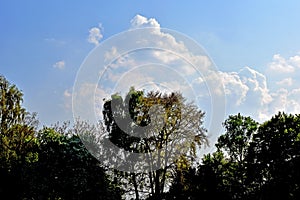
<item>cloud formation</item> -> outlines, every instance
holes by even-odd
[[[137,83],[140,87],[145,81],[148,88],[158,89],[163,85],[171,90],[188,91],[187,86],[194,87],[194,92],[203,104],[198,106],[205,110],[211,103],[210,99],[212,94],[219,95],[224,91],[226,96],[226,115],[240,113],[248,115],[261,122],[268,119],[279,111],[283,111],[291,113],[300,113],[300,83],[297,79],[300,74],[300,53],[286,58],[279,54],[275,54],[269,64],[266,64],[266,71],[254,69],[250,66],[243,67],[238,71],[226,72],[219,70],[215,73],[206,72],[213,64],[208,56],[192,53],[186,44],[174,35],[169,33],[164,30],[156,19],[152,18],[148,18],[137,14],[130,22],[130,29],[146,28],[150,28],[151,34],[147,34],[148,39],[142,40],[141,36],[134,38],[136,41],[127,41],[125,42],[147,43],[146,45],[158,47],[158,49],[149,49],[133,51],[125,55],[120,54],[122,50],[117,46],[113,46],[105,53],[104,57],[107,62],[113,61],[106,70],[107,73],[103,77],[102,81],[111,87],[117,85],[115,88],[126,90],[125,86],[128,87]],[[97,28],[90,30],[91,42],[97,45],[102,37],[101,30]],[[177,78],[186,81],[187,84],[178,84],[171,73],[177,73]],[[193,67],[191,63],[199,67],[201,72]],[[153,63],[152,67],[146,67],[145,64]],[[172,48],[174,52],[167,50]],[[219,86],[223,84],[223,88]],[[160,73],[153,73],[156,71]]]
[[[100,40],[103,38],[103,28],[101,24],[100,23],[98,27],[93,27],[90,29],[89,30],[88,42],[94,44],[95,46],[99,45]]]
[[[299,57],[291,57],[288,59],[283,58],[280,54],[275,54],[273,57],[273,63],[272,61],[269,65],[269,69],[277,73],[291,73],[295,71],[295,67],[292,65],[291,64],[296,62],[300,62],[298,58]]]

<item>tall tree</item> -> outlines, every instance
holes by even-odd
[[[0,195],[8,195],[12,198],[21,198],[25,189],[24,184],[26,184],[26,176],[24,176],[24,171],[30,163],[37,161],[37,155],[36,148],[37,144],[35,136],[36,127],[38,122],[34,114],[30,114],[22,107],[23,95],[21,91],[14,85],[9,83],[3,76],[0,76],[0,153]]]
[[[242,116],[239,112],[239,114],[230,116],[224,121],[223,125],[225,129],[225,133],[220,136],[217,141],[216,146],[219,151],[223,151],[230,161],[228,170],[227,179],[229,179],[230,185],[230,193],[234,199],[239,199],[246,195],[248,188],[246,185],[246,178],[247,180],[245,158],[248,156],[250,143],[251,143],[252,139],[258,128],[258,123],[250,117]]]
[[[146,161],[143,166],[132,166],[133,168],[142,169],[146,164],[148,171],[147,173],[141,172],[139,173],[131,172],[129,182],[133,185],[136,199],[138,199],[144,188],[149,193],[145,195],[159,199],[166,190],[172,179],[172,175],[175,169],[179,166],[183,168],[191,164],[195,159],[199,146],[206,142],[205,130],[203,127],[203,121],[204,113],[197,108],[194,104],[186,102],[182,95],[175,93],[164,95],[158,92],[151,92],[145,95],[143,91],[137,91],[132,87],[124,99],[119,95],[113,95],[111,100],[105,102],[103,112],[104,120],[109,139],[117,146],[129,152],[141,153],[140,157],[134,158]]]
[[[217,141],[216,146],[219,150],[222,150],[226,152],[231,160],[240,163],[243,161],[248,152],[248,148],[253,136],[253,135],[256,131],[258,127],[258,123],[254,121],[251,117],[246,117],[242,116],[240,113],[236,115],[232,115],[228,117],[223,124],[223,125],[225,129],[225,133],[220,136]]]

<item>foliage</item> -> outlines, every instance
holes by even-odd
[[[148,166],[148,172],[143,172],[139,173],[133,172],[125,175],[126,186],[131,185],[128,189],[129,192],[133,189],[137,200],[143,191],[148,191],[145,196],[152,196],[152,198],[160,198],[168,186],[172,179],[172,174],[176,168],[186,168],[194,161],[197,154],[197,150],[202,144],[206,142],[205,130],[203,127],[203,121],[204,113],[197,108],[194,104],[186,103],[184,98],[180,94],[174,93],[168,95],[164,95],[158,92],[150,92],[146,94],[142,91],[137,91],[132,87],[124,99],[119,95],[112,95],[112,98],[105,103],[103,111],[105,125],[109,140],[120,148],[130,152],[141,153],[141,157],[135,158],[140,160],[145,165],[141,166],[134,164],[128,163],[128,169],[139,169]]]
[[[239,114],[234,116],[230,116],[224,123],[225,133],[219,137],[218,143],[216,144],[217,150],[215,153],[204,156],[202,163],[195,169],[191,168],[182,178],[188,182],[183,182],[185,187],[180,187],[181,181],[174,181],[168,196],[170,200],[172,199],[185,195],[180,199],[196,199],[201,196],[204,199],[212,199],[216,198],[229,199],[259,199],[263,200],[270,199],[283,199],[292,200],[299,199],[300,162],[300,115],[288,115],[284,113],[279,113],[269,120],[260,125],[249,117],[245,117]]]
[[[50,128],[44,128],[39,133],[39,160],[32,167],[32,169],[35,173],[30,183],[31,187],[29,196],[39,197],[37,199],[44,199],[48,198],[53,199],[120,199],[120,196],[111,187],[107,176],[97,159],[92,156],[86,149],[80,139],[77,135],[65,135],[57,132]]]
[[[75,133],[76,129],[67,129],[67,124],[50,128],[45,127],[41,130],[37,130],[37,123],[36,114],[30,114],[21,106],[23,93],[14,85],[12,85],[2,76],[0,76],[0,101],[1,105],[0,110],[1,129],[0,138],[0,195],[1,199],[5,198],[12,199],[121,199],[121,190],[110,183],[110,180],[104,169],[100,164],[85,148],[79,137]],[[77,128],[83,124],[77,123]]]
[[[22,107],[23,95],[21,91],[14,85],[10,84],[3,76],[0,76],[0,125],[1,123],[0,132],[0,175],[1,179],[0,184],[0,196],[9,196],[13,199],[21,198],[22,194],[26,191],[23,185],[26,179],[24,172],[29,165],[37,161],[38,156],[36,151],[37,143],[35,135],[37,122],[35,114],[30,114]],[[16,187],[20,190],[15,191]]]
[[[260,198],[299,199],[300,195],[299,189],[300,185],[300,140],[300,115],[288,115],[284,113],[279,113],[263,124],[259,128],[257,134],[254,135],[253,140],[250,147],[250,151],[247,160],[249,167],[248,166],[249,181],[253,189],[252,194]]]

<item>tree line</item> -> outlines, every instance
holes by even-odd
[[[112,95],[110,99],[105,101],[102,111],[103,120],[97,124],[91,124],[78,120],[72,125],[67,122],[59,122],[49,127],[44,126],[39,129],[37,115],[29,112],[22,106],[23,94],[15,85],[6,80],[5,76],[0,76],[0,198],[5,199],[153,199],[286,199],[300,199],[300,116],[280,112],[265,122],[260,124],[250,117],[239,114],[229,116],[223,123],[224,132],[218,139],[215,152],[199,157],[199,152],[207,143],[207,131],[203,124],[205,113],[198,108],[194,103],[189,102],[179,93],[163,94],[159,92],[150,92],[138,91],[133,88],[123,97],[119,94]],[[118,149],[113,151],[108,147],[111,142]]]

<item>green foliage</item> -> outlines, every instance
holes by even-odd
[[[0,75],[0,114],[1,130],[1,134],[5,134],[6,130],[7,130],[12,126],[16,124],[23,123],[26,113],[24,108],[22,108],[21,104],[23,100],[23,95],[21,91],[14,85],[10,84],[4,77]]]
[[[44,128],[39,133],[39,161],[32,166],[32,170],[36,172],[29,185],[31,186],[30,190],[31,192],[28,197],[37,197],[40,199],[44,199],[48,198],[53,199],[120,199],[120,195],[111,188],[108,178],[97,159],[92,156],[86,149],[80,139],[77,135],[67,135],[59,133],[50,128]]]
[[[256,131],[258,127],[258,123],[249,117],[245,117],[240,114],[233,116],[229,116],[229,118],[223,123],[226,133],[220,136],[216,145],[216,146],[219,150],[223,150],[229,155],[232,160],[232,161],[241,162],[244,160],[245,156],[247,153],[248,147],[253,135]]]
[[[148,166],[151,172],[147,173],[125,173],[123,177],[124,181],[124,187],[127,187],[127,191],[134,191],[136,200],[145,191],[149,191],[144,195],[159,199],[165,190],[167,184],[171,182],[173,172],[176,168],[183,170],[188,169],[197,156],[197,149],[204,143],[206,143],[205,129],[203,127],[203,121],[204,113],[197,108],[194,104],[185,102],[181,94],[173,93],[168,95],[157,92],[150,92],[146,94],[142,91],[137,91],[132,87],[124,99],[118,94],[112,95],[111,100],[106,101],[103,110],[104,121],[109,140],[120,148],[129,152],[142,153],[140,157],[134,158],[142,160]],[[137,169],[144,166],[138,166],[127,162],[129,169]],[[126,160],[130,160],[129,156]],[[160,168],[157,170],[153,169]]]
[[[67,124],[50,128],[45,127],[41,130],[37,131],[37,123],[36,114],[30,114],[21,106],[22,100],[22,92],[18,90],[16,86],[11,84],[2,76],[0,76],[0,122],[1,126],[0,133],[0,198],[15,199],[103,199],[108,200],[121,198],[121,191],[117,185],[111,184],[110,180],[104,169],[96,159],[88,152],[79,138],[74,132],[78,131],[74,129],[67,129]],[[80,127],[83,123],[78,123],[76,127],[84,129],[88,127]]]
[[[300,169],[300,145],[299,141],[300,127],[300,115],[288,115],[284,113],[279,113],[269,120],[260,125],[249,117],[245,117],[239,114],[234,116],[230,116],[224,123],[225,133],[218,138],[216,153],[205,155],[202,162],[196,170],[192,168],[186,173],[177,172],[176,178],[172,185],[167,199],[173,199],[177,198],[184,199],[210,199],[258,199],[262,200],[275,199],[280,199],[295,200],[300,198]]]
[[[253,195],[259,196],[263,198],[298,199],[299,199],[300,173],[300,144],[299,140],[300,128],[300,115],[288,115],[284,113],[279,113],[263,124],[259,128],[257,134],[254,135],[250,148],[248,158],[247,157],[249,176],[249,181],[253,189]]]
[[[10,84],[3,76],[0,76],[0,153],[0,196],[9,196],[13,199],[20,199],[25,191],[25,187],[23,187],[24,182],[25,184],[26,176],[24,173],[29,165],[37,161],[38,157],[36,150],[37,145],[37,141],[35,137],[35,133],[37,121],[34,114],[32,115],[26,112],[21,104],[23,100],[22,96],[23,96],[22,92],[14,85]],[[17,191],[16,188],[20,188]]]

